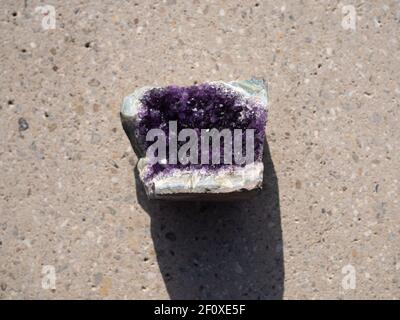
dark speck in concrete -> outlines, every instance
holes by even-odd
[[[29,125],[25,118],[20,117],[22,118],[19,118],[18,123],[19,127],[19,131],[24,131],[28,129],[29,127]]]
[[[89,85],[93,87],[98,87],[100,85],[100,81],[96,79],[92,79],[89,81]]]

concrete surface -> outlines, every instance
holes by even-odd
[[[0,295],[1,299],[72,298],[132,298],[136,299],[179,298],[309,299],[400,298],[399,146],[400,55],[399,50],[400,1],[181,1],[177,0],[157,1],[42,1],[2,0],[0,4],[0,65]],[[189,84],[211,80],[247,79],[253,76],[263,77],[269,83],[270,115],[267,133],[269,148],[266,152],[266,189],[255,201],[233,204],[181,204],[147,203],[140,185],[135,189],[134,167],[136,159],[120,124],[119,109],[123,97],[142,85]],[[41,20],[52,16],[34,9],[45,4],[55,6],[56,29],[46,29]],[[349,23],[352,12],[356,13],[356,25]]]

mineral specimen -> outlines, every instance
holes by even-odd
[[[124,99],[121,109],[122,125],[139,159],[137,166],[140,178],[149,198],[164,199],[204,199],[211,200],[244,198],[262,187],[263,165],[262,158],[267,116],[267,91],[263,81],[252,79],[247,81],[227,82],[212,82],[186,87],[173,86],[161,87],[145,87],[137,90]],[[211,151],[208,145],[212,142]]]

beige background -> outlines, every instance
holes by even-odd
[[[0,297],[4,299],[29,298],[201,298],[275,298],[298,299],[400,298],[399,129],[400,68],[399,53],[400,2],[396,1],[154,1],[41,1],[1,0],[0,5],[0,94]],[[270,109],[267,136],[272,161],[267,159],[266,190],[254,201],[236,204],[163,204],[146,202],[140,186],[136,190],[133,170],[136,160],[120,124],[119,107],[124,96],[143,85],[190,84],[213,80],[247,79],[253,76],[264,78],[269,83]],[[54,6],[56,13],[56,29],[44,31],[41,22],[43,15],[34,8],[45,3]],[[344,30],[342,5],[353,5],[356,12],[356,29]],[[356,273],[355,289],[342,286],[343,271]],[[48,289],[45,272],[53,265],[56,276],[55,288]]]

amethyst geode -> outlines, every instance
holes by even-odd
[[[139,89],[125,98],[121,110],[122,124],[139,159],[137,166],[140,178],[144,185],[147,195],[151,198],[180,199],[220,199],[241,198],[262,187],[263,167],[262,158],[267,116],[267,92],[264,82],[260,80],[252,79],[247,81],[229,82],[213,82],[185,87],[174,86],[160,87],[146,87]],[[239,163],[233,155],[231,163],[224,163],[223,158],[225,143],[233,143],[222,139],[220,143],[220,163],[177,163],[171,164],[168,157],[163,161],[154,162],[145,152],[155,141],[146,141],[146,135],[153,129],[160,129],[166,136],[166,152],[168,156],[171,147],[170,124],[175,120],[177,133],[184,129],[193,129],[196,133],[200,137],[204,129],[229,130],[232,134],[240,129],[242,145],[246,144],[245,133],[247,129],[253,129],[254,139],[254,153],[253,162]],[[200,138],[196,142],[198,153],[205,151]],[[173,147],[181,148],[187,141],[178,141]]]

